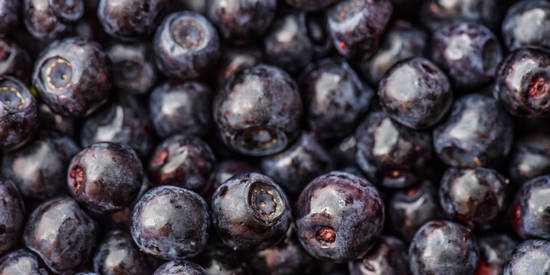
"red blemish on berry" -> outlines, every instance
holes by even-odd
[[[419,188],[410,188],[412,189],[408,189],[405,193],[405,196],[409,197],[413,197],[417,195],[419,192]]]
[[[529,95],[534,98],[538,98],[543,96],[547,94],[549,89],[548,84],[544,78],[540,76],[538,76],[531,80],[531,81],[529,85]]]
[[[344,42],[341,42],[339,43],[339,47],[341,50],[345,50],[346,48],[346,46]]]
[[[488,275],[493,274],[493,272],[491,268],[488,264],[484,259],[480,259],[478,265],[475,275]]]
[[[165,147],[161,152],[154,157],[153,162],[155,165],[159,166],[165,163],[166,160],[168,156],[168,151]]]
[[[77,193],[82,189],[84,182],[84,173],[83,169],[77,166],[78,167],[75,167],[70,171],[69,176],[72,180],[73,178],[73,184],[72,184],[74,192]]]
[[[336,233],[332,228],[324,227],[320,229],[319,229],[316,234],[316,239],[321,242],[326,243],[332,243],[335,241],[336,237]]]

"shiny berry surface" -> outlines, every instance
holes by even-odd
[[[550,203],[547,199],[550,193],[550,176],[544,175],[530,180],[524,183],[516,194],[515,200],[513,205],[512,218],[512,223],[517,234],[523,239],[537,238],[550,240],[550,217],[548,213],[550,213]]]

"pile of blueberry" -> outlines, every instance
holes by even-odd
[[[89,274],[146,275],[207,274],[294,275],[426,274],[435,275],[549,275],[550,269],[550,1],[539,0],[0,0],[0,275]]]

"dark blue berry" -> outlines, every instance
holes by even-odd
[[[350,275],[361,275],[384,274],[402,274],[404,275],[409,274],[408,257],[406,246],[402,241],[394,237],[388,236],[381,236],[367,254],[357,259],[348,262],[348,267]]]
[[[23,6],[24,22],[27,29],[35,38],[42,40],[52,40],[60,37],[72,31],[77,22],[82,18],[85,13],[85,0],[72,0],[74,1],[60,0],[47,1],[41,0],[23,0]]]
[[[2,255],[17,245],[25,222],[25,214],[24,201],[15,184],[10,179],[0,178],[0,255]]]
[[[545,175],[530,180],[522,185],[520,189],[516,194],[515,200],[513,206],[512,219],[512,223],[517,234],[523,239],[538,238],[550,240],[550,200],[548,200],[550,193],[550,175]]]
[[[502,22],[501,30],[504,42],[510,51],[527,46],[536,46],[548,48],[550,47],[550,30],[548,27],[550,23],[550,3],[542,0],[530,0],[528,1],[519,1],[509,8]]]
[[[138,250],[129,234],[121,231],[110,231],[100,245],[93,259],[94,271],[104,275],[131,274],[150,274],[152,270],[144,254]]]
[[[155,83],[157,79],[157,70],[153,59],[152,50],[149,45],[142,42],[138,43],[128,44],[118,43],[112,44],[105,50],[112,64],[113,78],[113,85],[121,92],[140,95],[148,93]]]
[[[549,262],[550,256],[550,242],[542,240],[527,240],[518,245],[514,251],[513,254],[504,271],[503,275],[521,275],[526,274],[539,275],[550,274],[550,268]]]

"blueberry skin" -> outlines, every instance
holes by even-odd
[[[234,42],[243,44],[255,36],[262,35],[271,24],[275,16],[277,5],[277,0],[207,0],[206,13],[213,23],[217,26],[224,38]]]
[[[53,112],[48,106],[41,101],[38,105],[39,117],[39,121],[40,129],[47,129],[47,131],[55,131],[67,136],[71,137],[75,135],[75,122],[74,118],[70,117],[63,116]]]
[[[422,56],[427,47],[427,33],[422,29],[415,26],[408,21],[396,20],[389,26],[385,33],[380,46],[376,53],[370,58],[361,60],[360,64],[357,64],[359,71],[372,85],[377,86],[384,75],[394,64],[407,59],[418,56]]]
[[[154,146],[152,125],[149,120],[149,116],[144,105],[139,102],[137,98],[122,95],[117,98],[86,118],[83,122],[80,131],[80,143],[84,146],[88,146],[94,143],[101,142],[109,142],[125,144],[130,146],[142,157],[148,156]]]
[[[75,155],[73,157],[68,167],[67,178],[67,184],[70,194],[87,209],[98,214],[104,214],[120,210],[130,205],[137,195],[142,184],[144,174],[142,165],[138,156],[130,146],[122,144],[106,142],[100,142],[87,146]]]
[[[135,245],[131,237],[128,233],[121,231],[110,231],[100,245],[96,253],[95,254],[93,262],[95,272],[106,275],[125,274],[151,274],[152,269],[147,261],[145,254],[141,253]]]
[[[33,0],[23,0],[23,17],[25,25],[30,34],[39,40],[50,41],[67,34],[72,31],[77,22],[85,15],[85,4],[83,0],[69,1],[55,1]]]
[[[208,231],[210,224],[210,218],[206,202],[196,193],[186,189],[174,186],[160,186],[149,190],[140,198],[133,211],[132,218],[132,223],[130,228],[132,237],[140,250],[148,254],[167,260],[183,259],[193,257],[199,254],[205,248],[208,238]]]
[[[419,185],[396,191],[390,196],[386,206],[387,217],[389,222],[388,226],[395,234],[407,242],[410,242],[419,228],[427,222],[442,217],[438,197],[438,192],[434,184],[429,181],[423,181]]]
[[[153,152],[149,166],[149,174],[153,185],[171,185],[183,187],[194,191],[201,194],[205,192],[209,186],[208,178],[216,166],[216,159],[212,151],[208,145],[200,139],[192,136],[175,135],[160,143]]]
[[[206,275],[208,274],[204,268],[199,265],[192,262],[184,261],[171,261],[165,263],[157,268],[153,274],[154,275],[179,275],[183,274],[188,275]]]
[[[513,206],[512,220],[512,224],[517,234],[523,239],[539,238],[541,239],[550,240],[550,202],[547,197],[550,196],[550,175],[544,175],[530,180],[524,183],[516,194]]]
[[[194,79],[199,77],[206,73],[211,66],[217,61],[220,53],[220,40],[217,32],[213,25],[203,15],[193,12],[185,11],[169,14],[163,21],[156,31],[153,43],[153,47],[156,59],[156,64],[160,72],[169,77],[183,79]]]
[[[441,68],[446,72],[454,86],[463,89],[475,88],[488,83],[493,79],[498,66],[503,57],[503,51],[497,37],[485,26],[477,23],[467,22],[455,22],[455,23],[444,25],[437,29],[433,35],[430,46],[431,50],[431,59]]]
[[[312,269],[317,263],[303,248],[295,237],[293,230],[289,230],[287,238],[276,246],[253,253],[247,261],[249,269],[250,269],[249,274],[267,275],[287,275],[296,274],[299,270],[301,274],[314,274]]]
[[[536,177],[541,176],[546,174],[550,174],[550,153],[547,149],[547,146],[550,142],[550,131],[548,131],[546,127],[541,127],[541,128],[526,132],[521,133],[521,136],[514,142],[512,151],[509,158],[509,167],[508,172],[512,180],[517,183],[520,184]]]
[[[423,274],[454,274],[458,275],[475,274],[479,257],[479,250],[478,243],[472,231],[468,228],[462,225],[452,222],[444,220],[435,220],[427,223],[418,230],[412,240],[409,247],[409,264],[411,272],[416,275]]]
[[[77,202],[70,198],[66,197],[61,197],[40,204],[31,214],[26,224],[23,237],[26,247],[40,256],[49,269],[56,273],[64,274],[73,272],[92,257],[92,253],[95,246],[96,234],[97,231],[95,222],[78,206]]]
[[[291,6],[296,8],[299,9],[307,11],[313,11],[320,10],[324,9],[330,5],[337,2],[339,0],[286,0],[286,3]]]
[[[376,111],[370,113],[366,118],[358,127],[355,134],[357,145],[356,156],[355,154],[357,164],[370,180],[385,187],[394,188],[402,188],[410,186],[415,183],[421,178],[423,169],[432,157],[431,138],[429,134],[425,132],[416,131],[406,127],[394,121],[384,111]]]
[[[509,236],[504,234],[492,234],[479,238],[480,258],[476,274],[483,275],[499,275],[503,273],[505,267],[510,260],[515,247],[518,245],[518,242]]]
[[[543,240],[526,240],[518,245],[514,251],[511,259],[504,270],[504,275],[518,275],[523,274],[542,275],[550,273],[550,267],[548,264],[548,260],[550,257],[550,242]]]
[[[248,173],[235,176],[223,183],[214,193],[211,200],[212,221],[218,236],[225,246],[237,251],[249,251],[265,249],[278,243],[284,238],[292,220],[291,208],[284,192],[270,177],[257,173]]]
[[[530,1],[519,1],[509,8],[502,22],[501,31],[504,42],[509,50],[515,50],[527,46],[536,46],[548,48],[550,47],[550,27],[550,4],[546,1],[532,0]]]
[[[297,235],[302,245],[308,253],[318,259],[336,262],[343,262],[354,259],[363,255],[374,245],[377,236],[381,233],[384,222],[384,207],[383,202],[376,188],[368,181],[352,174],[341,172],[331,172],[316,178],[307,185],[300,195],[295,205]]]
[[[391,118],[408,127],[415,129],[429,128],[439,123],[451,108],[453,95],[448,78],[437,66],[430,61],[421,57],[416,57],[394,65],[391,70],[387,72],[380,82],[378,90],[378,96],[380,104],[385,112],[389,114]]]
[[[359,78],[355,71],[351,68],[347,62],[342,59],[336,58],[327,58],[319,61],[308,67],[301,75],[299,81],[300,87],[304,100],[306,120],[309,128],[314,132],[316,137],[322,140],[342,138],[352,132],[359,120],[368,110],[374,91]]]
[[[4,155],[2,161],[2,174],[6,177],[11,179],[17,186],[23,196],[30,198],[41,200],[46,200],[65,193],[66,189],[65,184],[67,168],[73,155],[79,151],[79,147],[70,137],[58,134],[54,132],[39,135],[39,137],[20,149],[9,154]]]
[[[463,169],[449,168],[444,174],[439,186],[439,196],[442,209],[451,217],[469,226],[473,229],[489,229],[495,224],[507,207],[507,194],[509,190],[508,184],[509,180],[505,179],[498,171],[491,169],[483,168]]]
[[[157,25],[163,10],[169,1],[165,0],[99,0],[97,11],[97,16],[105,32],[111,36],[118,39],[127,41],[132,40],[137,40],[141,38],[149,36],[154,30]]]
[[[135,43],[113,43],[105,50],[112,64],[113,76],[113,83],[119,92],[135,95],[142,95],[148,93],[156,82],[158,73],[153,58],[152,50],[147,43],[139,42]]]
[[[451,1],[443,0],[428,0],[423,2],[420,11],[419,18],[426,27],[433,31],[446,24],[458,21],[465,21],[481,23],[493,29],[498,29],[502,15],[505,9],[505,3],[495,0],[455,0]]]
[[[550,114],[550,52],[539,48],[522,48],[510,53],[501,63],[496,74],[493,95],[506,109],[512,115],[524,117],[541,117]]]
[[[359,275],[392,274],[400,274],[404,275],[409,274],[408,259],[406,245],[400,240],[391,236],[381,236],[367,254],[358,259],[348,262],[348,267],[350,275]]]
[[[4,37],[8,33],[15,29],[18,24],[20,19],[19,14],[21,5],[20,0],[0,0],[0,37]]]
[[[262,53],[259,49],[255,48],[230,47],[228,48],[224,48],[220,60],[219,64],[218,79],[217,86],[223,88],[226,82],[228,82],[232,75],[246,68],[255,66],[260,64],[263,60]]]
[[[154,127],[158,136],[162,138],[166,138],[175,134],[182,134],[202,137],[208,134],[212,124],[212,115],[211,106],[213,98],[213,94],[209,87],[199,82],[191,81],[169,81],[161,84],[154,89],[149,98],[149,110]]]
[[[264,157],[261,161],[261,166],[263,173],[272,178],[276,182],[290,195],[295,196],[299,194],[302,190],[312,179],[321,174],[328,172],[332,166],[332,161],[330,157],[324,149],[315,139],[311,134],[302,134],[298,140],[290,147],[279,153],[271,156]]]
[[[358,0],[345,0],[340,2],[328,10],[327,23],[334,47],[340,54],[349,59],[360,57],[365,58],[370,56],[375,53],[377,47],[382,34],[386,27],[393,11],[393,6],[389,0],[364,1]]]
[[[19,249],[3,256],[0,260],[0,274],[9,275],[23,274],[42,275],[49,275],[48,271],[44,268],[40,266],[40,263],[38,259],[34,254],[29,251],[25,249]]]
[[[290,72],[296,72],[311,62],[314,56],[313,45],[301,24],[300,19],[300,15],[296,13],[292,13],[280,17],[276,20],[264,38],[264,53],[267,59],[270,63],[280,67]]]
[[[301,117],[303,108],[297,86],[293,79],[285,72],[277,67],[266,65],[259,65],[247,68],[233,75],[222,90],[218,92],[213,104],[213,117],[222,140],[228,147],[242,154],[253,156],[264,156],[278,153],[288,146],[299,135]]]
[[[8,76],[0,75],[0,150],[10,151],[22,146],[31,138],[38,127],[38,118],[37,101],[27,88],[24,83],[14,77]]]
[[[111,94],[111,73],[108,58],[99,44],[80,38],[73,37],[54,41],[40,54],[35,63],[32,82],[36,89],[40,98],[44,102],[55,112],[64,116],[75,117],[85,117],[105,103]]]
[[[25,207],[23,199],[16,186],[11,180],[4,178],[0,178],[0,255],[1,255],[9,251],[18,244],[21,232],[25,223]]]
[[[32,66],[33,66],[31,58],[27,51],[21,47],[18,43],[9,39],[4,39],[0,38],[0,75],[10,75],[27,82],[32,71]],[[0,5],[2,5],[2,1],[0,1]],[[2,16],[0,13],[0,19]]]
[[[450,115],[438,126],[433,130],[433,140],[435,152],[441,161],[448,165],[455,167],[480,167],[478,166],[490,167],[496,164],[510,153],[513,137],[513,125],[510,117],[499,105],[493,98],[480,94],[470,94],[456,100],[453,104]]]

